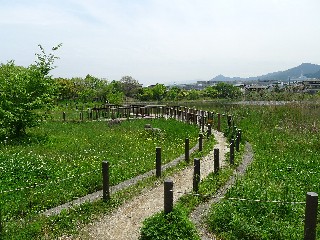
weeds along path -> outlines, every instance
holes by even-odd
[[[238,177],[244,174],[247,168],[253,160],[253,153],[252,146],[247,142],[245,146],[245,151],[243,157],[242,163],[235,169],[232,176],[226,184],[218,190],[216,195],[207,202],[201,204],[190,214],[190,218],[197,228],[199,234],[202,240],[216,240],[215,236],[208,232],[206,227],[205,220],[206,217],[212,204],[219,202],[224,196],[229,189],[235,184],[237,177]]]
[[[107,239],[111,240],[114,239],[121,240],[138,239],[140,234],[140,230],[143,220],[162,210],[163,210],[163,184],[159,186],[144,190],[143,193],[127,202],[121,206],[112,213],[103,217],[97,221],[86,226],[81,232],[81,239]],[[170,178],[174,183],[174,202],[185,193],[192,191],[193,182],[193,166],[190,166],[170,177]],[[220,152],[220,164],[222,167],[225,163],[224,155],[229,150],[226,139],[221,132],[213,131],[217,143],[213,148],[219,148]],[[201,159],[201,178],[205,178],[209,173],[213,171],[213,149],[209,154]]]

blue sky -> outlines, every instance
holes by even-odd
[[[16,64],[27,66],[35,61],[35,52],[39,52],[38,44],[42,44],[49,53],[52,47],[60,43],[64,44],[55,54],[61,58],[55,62],[57,67],[52,73],[54,77],[84,77],[88,74],[110,80],[119,80],[122,76],[129,75],[145,85],[160,83],[186,82],[193,80],[208,80],[217,75],[248,77],[290,68],[305,62],[320,64],[320,13],[320,1],[316,0],[153,0],[46,0],[19,1],[11,0],[0,0],[0,41],[0,62],[4,63],[9,60],[15,60]]]

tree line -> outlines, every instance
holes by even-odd
[[[221,82],[214,86],[209,86],[202,90],[190,89],[192,90],[186,90],[175,86],[171,87],[167,87],[163,84],[156,83],[156,85],[148,87],[143,87],[137,80],[130,76],[125,76],[118,80],[114,80],[110,82],[106,80],[97,78],[90,75],[88,75],[84,78],[73,78],[69,79],[59,78],[55,79],[57,85],[59,90],[59,100],[75,100],[83,102],[92,101],[98,101],[116,104],[120,104],[126,100],[153,101],[175,101],[186,100],[209,99],[225,98],[230,99],[235,99],[241,96],[241,93],[239,89],[230,84]]]
[[[55,68],[54,63],[57,58],[53,53],[62,45],[60,44],[52,49],[52,53],[47,54],[40,44],[40,53],[36,53],[37,60],[32,64],[27,67],[17,66],[14,61],[8,61],[6,64],[0,63],[0,136],[20,136],[25,134],[27,128],[36,126],[46,117],[48,112],[60,101],[67,101],[88,102],[95,101],[104,103],[119,104],[129,101],[177,101],[207,99],[229,99],[233,100],[243,97],[247,100],[288,100],[293,99],[292,89],[286,90],[282,90],[275,88],[273,92],[267,91],[255,92],[243,95],[240,89],[228,83],[221,82],[213,86],[209,86],[201,90],[194,89],[188,90],[182,89],[175,86],[171,87],[167,87],[163,84],[157,84],[151,87],[143,87],[137,80],[130,76],[125,76],[118,80],[107,81],[88,74],[85,78],[54,78],[50,75],[50,71]],[[300,100],[304,98],[304,94],[299,94],[297,99]]]
[[[54,78],[50,75],[50,71],[55,68],[54,63],[57,58],[53,53],[61,47],[61,43],[57,46],[52,48],[52,52],[48,55],[40,44],[40,53],[36,53],[37,60],[32,64],[27,67],[17,66],[13,60],[6,63],[0,63],[0,138],[3,136],[20,136],[26,134],[26,129],[37,125],[47,116],[49,112],[55,105],[58,101],[68,101],[72,100],[81,102],[96,101],[115,104],[122,104],[125,100],[156,101],[176,101],[186,99],[195,100],[201,98],[235,98],[240,95],[240,91],[231,85],[223,83],[201,90],[183,90],[176,87],[168,88],[162,84],[157,84],[152,87],[143,87],[137,80],[130,76],[125,76],[118,80],[109,81],[92,76],[88,74],[85,78]]]

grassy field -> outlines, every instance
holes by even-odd
[[[191,146],[196,145],[199,130],[196,126],[186,124],[170,119],[154,119],[152,120],[134,120],[124,121],[120,124],[110,127],[105,121],[75,122],[48,121],[29,131],[25,138],[17,140],[4,138],[0,144],[0,177],[1,224],[3,229],[2,236],[14,236],[13,232],[20,228],[27,228],[28,222],[32,222],[33,216],[37,216],[42,211],[98,190],[102,189],[101,162],[106,160],[110,162],[110,184],[114,185],[155,168],[155,147],[162,147],[162,162],[167,162],[184,153],[184,139],[189,136]],[[144,124],[150,124],[154,127],[161,129],[161,133],[144,131]]]
[[[226,121],[226,115],[232,114],[238,128],[242,129],[243,141],[249,141],[253,147],[254,155],[254,162],[249,167],[245,176],[237,180],[236,185],[229,190],[225,198],[220,203],[212,205],[207,221],[210,230],[221,239],[235,240],[242,239],[256,240],[261,239],[303,239],[304,231],[305,203],[307,192],[320,192],[320,171],[319,167],[320,161],[320,105],[313,102],[306,102],[302,103],[294,102],[284,105],[238,105],[226,102],[192,102],[189,107],[224,113],[222,117],[222,130],[227,132]],[[187,195],[178,201],[170,217],[160,213],[146,220],[142,232],[144,239],[169,239],[179,233],[187,239],[199,239],[190,223],[188,216],[194,207],[204,200],[203,196],[212,196],[219,186],[223,185],[232,173],[233,167],[227,167],[218,174],[213,174],[200,183],[200,196]],[[317,232],[320,235],[320,213],[318,209]],[[169,226],[161,228],[153,228],[157,224],[167,222]],[[239,164],[242,150],[236,156],[236,165]]]
[[[320,108],[317,104],[307,103],[303,104],[293,103],[283,106],[243,106],[231,107],[238,125],[243,131],[246,140],[253,144],[255,159],[244,178],[240,179],[235,186],[228,193],[227,197],[246,199],[248,201],[225,200],[218,204],[212,206],[211,213],[208,220],[212,231],[223,239],[302,239],[304,230],[304,216],[305,204],[301,203],[305,201],[307,192],[320,192],[320,185],[319,181],[320,173],[320,135],[319,130]],[[250,200],[261,200],[261,202],[255,202]]]
[[[7,240],[12,238],[15,228],[27,229],[34,216],[43,210],[94,191],[101,189],[101,161],[108,160],[111,165],[111,181],[112,185],[154,168],[156,146],[162,146],[162,155],[165,162],[171,160],[184,152],[184,140],[187,135],[191,139],[191,145],[195,144],[199,129],[193,126],[164,119],[127,121],[110,128],[105,122],[61,122],[61,114],[57,113],[53,121],[49,121],[37,128],[32,130],[23,141],[3,139],[0,146],[1,190],[1,220],[4,235],[9,231]],[[299,103],[295,102],[281,106],[245,106],[221,102],[217,103],[191,103],[190,107],[224,113],[222,117],[222,130],[226,130],[226,115],[232,114],[238,127],[242,129],[244,140],[251,142],[254,152],[254,161],[243,178],[239,179],[236,184],[227,194],[227,198],[248,199],[244,201],[226,199],[212,206],[208,220],[210,230],[223,239],[303,239],[304,213],[306,193],[310,191],[319,193],[320,164],[320,106],[315,103]],[[187,224],[186,234],[197,239],[197,236],[188,234],[194,231],[187,218],[189,212],[205,198],[190,195],[182,198],[175,211],[181,216],[173,215],[173,219],[179,220],[170,231],[174,232],[176,227]],[[232,173],[232,167],[226,169],[217,175],[211,175],[200,184],[200,195],[213,195],[217,188],[222,185]],[[65,229],[74,227],[70,224],[74,221],[72,216],[63,214],[49,220],[52,226]],[[162,130],[162,134],[149,134],[144,131],[144,126],[147,122]],[[91,212],[91,208],[83,207],[71,214],[79,215]],[[148,222],[153,225],[164,219],[158,214]],[[33,226],[34,232],[44,234],[46,230],[41,226]],[[240,160],[240,155],[236,154],[236,165]],[[106,207],[98,202],[100,210]],[[34,184],[44,184],[38,187]],[[318,226],[318,236],[320,231]]]

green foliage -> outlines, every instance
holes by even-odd
[[[153,95],[153,99],[159,101],[161,101],[165,96],[166,92],[166,88],[164,84],[161,84],[157,83],[152,89]]]
[[[26,68],[15,65],[14,61],[9,61],[8,63],[0,65],[0,123],[2,133],[10,135],[20,136],[24,134],[27,128],[36,126],[43,118],[45,114],[37,112],[36,110],[43,109],[48,110],[53,107],[55,96],[55,84],[48,72],[54,68],[52,65],[56,57],[52,54],[47,55],[40,45],[41,54],[36,54],[39,60]],[[60,45],[52,50],[56,50]]]
[[[133,98],[136,97],[137,93],[138,93],[141,86],[137,80],[130,76],[125,76],[121,78],[120,81],[122,92],[123,92],[125,96]]]
[[[179,239],[183,240],[188,239],[193,240],[200,239],[198,236],[196,231],[193,225],[188,218],[187,213],[182,210],[183,209],[175,208],[172,212],[168,214],[164,214],[163,212],[157,214],[152,217],[145,220],[143,224],[145,224],[141,230],[141,235],[140,240],[154,240]]]
[[[139,88],[138,98],[139,100],[144,101],[149,101],[153,100],[153,92],[151,88],[141,88],[140,90]]]
[[[307,191],[320,192],[319,180],[320,175],[318,154],[319,156],[319,106],[311,103],[299,104],[292,103],[284,106],[239,106],[233,109],[235,118],[239,120],[238,125],[243,131],[245,139],[252,143],[255,154],[254,161],[248,170],[244,178],[238,180],[235,186],[229,190],[227,197],[248,199],[249,201],[225,200],[219,204],[213,205],[209,219],[209,223],[213,232],[224,239],[303,239],[304,212],[305,204],[289,204],[293,202],[304,202]],[[261,202],[250,201],[260,198]],[[283,203],[275,203],[269,201],[279,201]]]
[[[84,79],[80,78],[65,79],[59,78],[55,80],[58,86],[59,92],[59,100],[76,100],[83,103],[88,102],[97,101],[105,103],[106,102],[114,104],[122,104],[125,96],[122,90],[122,86],[121,82],[113,80],[114,81],[109,82],[105,80],[94,77],[88,74]]]
[[[113,81],[106,87],[106,91],[105,94],[107,102],[113,104],[122,104],[124,99],[124,94],[121,90],[121,83],[117,81]]]
[[[148,171],[154,169],[155,149],[158,145],[162,147],[162,156],[163,164],[181,155],[184,151],[184,139],[189,136],[191,146],[197,142],[198,131],[197,127],[172,120],[157,119],[149,120],[144,120],[125,121],[120,124],[111,127],[105,122],[46,122],[36,128],[30,129],[25,137],[19,140],[11,139],[0,142],[0,177],[1,181],[0,192],[15,189],[23,189],[2,194],[0,199],[4,224],[4,229],[6,233],[18,228],[26,228],[33,217],[38,215],[40,211],[50,208],[101,189],[101,162],[107,159],[110,163],[110,184],[115,185],[125,180]],[[160,135],[151,135],[146,132],[143,126],[148,123],[162,131]]]
[[[204,95],[207,97],[212,99],[217,98],[218,94],[218,90],[213,86],[209,86],[208,88],[207,86],[204,90]]]
[[[138,98],[142,101],[151,101],[153,100],[158,101],[162,101],[166,96],[167,89],[166,89],[165,85],[156,83],[156,85],[151,87],[141,88],[139,91]],[[174,97],[176,96],[171,96]]]
[[[183,90],[175,86],[171,88],[167,91],[166,96],[166,100],[173,101],[181,100],[181,94],[183,91]]]
[[[240,89],[236,87],[231,84],[226,83],[222,82],[220,83],[219,83],[215,86],[214,87],[217,91],[218,92],[217,97],[219,98],[234,99],[238,98],[241,94]]]
[[[203,93],[199,90],[191,89],[193,90],[188,91],[187,98],[189,100],[195,100],[199,99],[202,95],[201,93]]]

